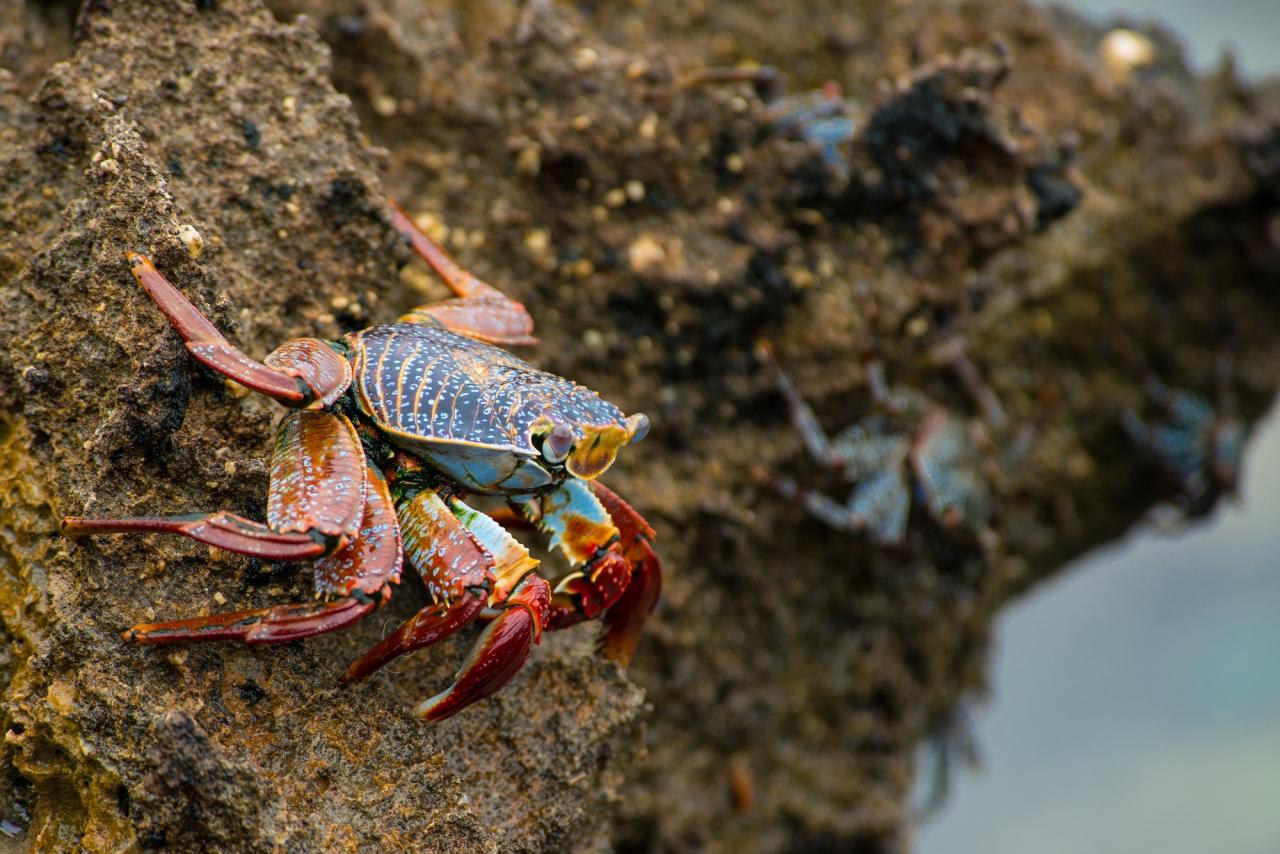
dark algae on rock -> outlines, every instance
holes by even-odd
[[[1275,390],[1278,246],[1274,100],[1236,80],[1196,81],[1173,55],[1124,83],[1097,59],[1098,31],[1018,3],[712,1],[696,4],[274,0],[49,4],[8,0],[0,28],[0,427],[0,850],[764,850],[907,850],[915,748],[983,684],[991,622],[1001,605],[1088,547],[1119,535],[1161,497],[1150,459],[1134,452],[1121,415],[1151,411],[1149,377],[1213,400],[1226,351],[1239,421],[1249,425]],[[158,537],[67,542],[56,535],[58,517],[223,508],[261,519],[275,407],[196,366],[129,275],[125,251],[145,252],[235,344],[257,358],[290,336],[338,337],[445,294],[399,241],[382,201],[391,194],[477,274],[528,305],[543,343],[527,357],[653,419],[651,435],[605,477],[655,524],[667,574],[664,597],[627,671],[594,656],[594,625],[548,637],[505,691],[438,726],[422,725],[408,711],[450,678],[473,633],[417,655],[356,689],[337,685],[344,667],[425,600],[407,583],[389,607],[348,631],[274,649],[226,644],[140,649],[118,638],[131,623],[307,598],[310,575]],[[902,544],[889,549],[825,526],[754,480],[759,467],[840,496],[849,485],[810,461],[756,346],[764,337],[830,434],[872,413],[867,365],[985,429],[990,538],[974,543],[913,510]],[[804,135],[763,133],[769,103],[749,84],[683,86],[690,70],[743,63],[778,67],[795,93],[838,82],[855,128],[838,146],[848,173],[834,176]],[[960,346],[1006,417],[993,426],[945,353]]]

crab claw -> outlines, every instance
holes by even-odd
[[[546,581],[531,572],[521,581],[504,604],[504,610],[488,624],[449,687],[415,707],[415,714],[424,720],[439,721],[450,717],[475,702],[494,694],[508,683],[524,664],[534,643],[538,643],[550,606],[550,590]]]
[[[591,488],[608,512],[618,529],[623,553],[631,566],[630,581],[621,595],[607,610],[603,619],[606,631],[601,641],[601,651],[609,658],[627,664],[633,655],[645,622],[659,600],[662,584],[661,564],[650,545],[655,533],[643,517],[627,502],[598,481],[592,481]]]
[[[620,543],[616,540],[598,551],[586,562],[582,571],[567,576],[556,586],[548,628],[563,629],[586,620],[595,619],[614,605],[629,587],[633,568],[623,553]]]

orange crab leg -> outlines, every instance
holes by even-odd
[[[372,598],[380,604],[391,598],[391,585],[399,583],[403,566],[402,538],[389,488],[383,474],[373,466],[368,466],[365,508],[358,535],[344,547],[318,560],[314,565],[314,582],[317,595],[363,596]]]
[[[375,601],[366,596],[360,595],[329,602],[300,603],[158,623],[136,625],[122,633],[124,639],[142,644],[160,644],[223,640],[238,640],[249,644],[282,643],[322,634],[343,628],[360,619],[375,608]]]
[[[401,317],[399,321],[436,324],[463,335],[492,344],[505,345],[535,345],[538,339],[532,337],[533,320],[524,306],[459,266],[442,247],[417,227],[412,218],[393,201],[388,201],[394,226],[408,240],[415,251],[459,298],[421,306]]]
[[[317,339],[294,339],[270,354],[264,364],[251,359],[226,340],[216,327],[196,309],[176,287],[161,275],[146,257],[137,253],[128,253],[131,272],[186,342],[187,348],[196,359],[217,372],[249,388],[267,395],[288,406],[327,406],[337,399],[351,382],[350,364],[335,351]]]
[[[272,462],[266,526],[225,511],[204,515],[94,519],[73,516],[63,520],[62,531],[67,536],[126,532],[178,534],[218,548],[270,560],[295,560],[313,558],[346,545],[358,534],[363,517],[368,477],[363,451],[352,423],[340,414],[297,410],[286,416],[278,426],[276,446]]]
[[[286,642],[341,629],[360,619],[389,598],[391,584],[398,583],[402,565],[401,540],[388,488],[380,473],[370,467],[368,488],[359,534],[347,544],[315,563],[315,584],[317,595],[340,594],[342,598],[329,602],[303,603],[212,615],[205,617],[137,625],[123,633],[124,639],[146,644],[220,640],[239,640],[250,644]]]

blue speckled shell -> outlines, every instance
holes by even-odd
[[[409,323],[370,328],[351,337],[355,347],[355,384],[360,407],[393,436],[428,443],[463,443],[527,456],[538,453],[530,441],[530,427],[542,415],[571,424],[580,439],[583,426],[623,425],[623,413],[595,392],[569,380],[539,370],[502,349],[433,326]]]

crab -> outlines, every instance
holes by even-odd
[[[1245,437],[1244,426],[1234,412],[1234,404],[1226,387],[1230,369],[1227,360],[1218,369],[1221,403],[1220,412],[1204,398],[1186,389],[1172,389],[1153,376],[1145,381],[1146,396],[1161,414],[1155,423],[1147,423],[1135,412],[1126,409],[1121,415],[1121,425],[1132,441],[1163,470],[1178,492],[1188,517],[1199,517],[1209,513],[1222,495],[1236,495],[1238,488]]]
[[[928,730],[926,739],[929,768],[927,787],[921,788],[922,798],[913,810],[915,821],[920,824],[929,821],[939,814],[948,801],[957,764],[970,771],[979,770],[982,764],[982,757],[974,725],[972,702],[963,698],[949,711],[934,719]]]
[[[849,162],[839,147],[855,138],[858,130],[857,107],[843,96],[840,85],[834,80],[827,81],[821,88],[787,94],[786,76],[774,66],[720,67],[699,68],[683,78],[683,86],[731,83],[751,83],[765,102],[763,115],[764,139],[779,137],[795,138],[815,147],[820,155],[823,166],[836,176],[847,177]]]
[[[224,511],[191,515],[64,519],[61,530],[71,537],[122,532],[177,534],[213,547],[269,561],[313,561],[315,601],[132,626],[122,636],[142,645],[231,639],[252,644],[288,642],[346,628],[388,601],[406,558],[427,587],[430,602],[347,668],[343,682],[361,681],[395,658],[448,637],[472,622],[487,622],[451,685],[415,708],[423,720],[440,721],[501,689],[519,670],[543,633],[597,618],[603,620],[602,653],[624,663],[633,655],[644,622],[661,593],[661,566],[650,544],[654,531],[632,507],[597,480],[612,464],[620,448],[645,437],[647,416],[625,415],[590,389],[533,367],[500,347],[534,344],[532,319],[524,307],[460,267],[391,202],[393,224],[456,296],[412,310],[395,323],[348,334],[340,342],[301,338],[288,341],[258,363],[237,349],[142,254],[128,254],[132,274],[182,337],[191,356],[214,371],[289,407],[277,425],[265,524]],[[463,501],[473,495],[497,497],[504,518],[539,528],[571,567],[553,586],[540,573],[540,562],[493,518]]]
[[[787,404],[790,416],[810,455],[820,464],[840,471],[855,487],[844,505],[798,485],[795,481],[758,470],[756,476],[786,498],[799,503],[811,514],[835,529],[864,533],[879,546],[900,546],[904,541],[913,500],[946,530],[979,535],[987,528],[992,506],[990,492],[980,467],[981,456],[968,422],[915,390],[892,388],[886,385],[882,364],[877,360],[868,361],[867,376],[876,412],[830,439],[768,346],[759,347]]]

